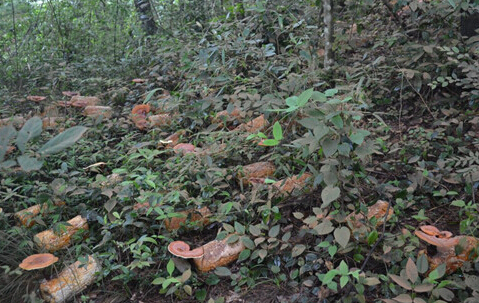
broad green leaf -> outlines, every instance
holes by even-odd
[[[339,273],[342,275],[347,275],[349,271],[349,270],[348,266],[344,260],[343,259],[340,263],[339,268]]]
[[[249,249],[245,249],[239,254],[238,261],[240,262],[245,260],[248,259],[251,254],[251,250]]]
[[[370,246],[374,244],[378,238],[379,235],[378,234],[377,230],[373,230],[368,234],[367,241],[369,246],[370,244]]]
[[[337,94],[338,93],[338,89],[329,89],[324,92],[325,96],[330,97],[331,97]]]
[[[332,202],[339,198],[340,194],[340,190],[339,187],[327,186],[322,190],[321,195],[321,197],[323,202],[322,207],[326,207],[327,206]]]
[[[249,227],[249,231],[252,235],[256,237],[261,235],[261,229],[256,225],[250,225]]]
[[[433,290],[434,289],[434,285],[433,284],[425,283],[423,284],[421,284],[414,287],[414,291],[419,293],[420,292],[429,292]]]
[[[229,244],[231,244],[236,243],[239,239],[239,235],[235,234],[233,234],[229,236],[226,242]]]
[[[348,228],[343,226],[344,227],[336,228],[334,232],[334,237],[337,243],[341,245],[341,247],[345,248],[347,245],[349,241],[351,233],[349,229]]]
[[[282,130],[281,125],[279,122],[275,122],[275,124],[273,126],[273,135],[275,140],[279,141],[283,139],[283,134]]]
[[[167,271],[170,277],[171,275],[172,277],[173,272],[175,268],[175,265],[172,259],[171,258],[167,264]]]
[[[326,102],[327,100],[327,98],[325,94],[321,92],[314,91],[311,97],[313,99],[311,100],[322,102]]]
[[[9,125],[0,128],[0,162],[3,161],[10,141],[17,133],[17,132],[13,126]]]
[[[416,266],[414,262],[411,258],[409,258],[406,265],[406,274],[409,280],[414,284],[418,278],[418,271]]]
[[[226,267],[217,267],[214,272],[216,275],[221,276],[231,276],[231,271]]]
[[[322,220],[324,221],[314,227],[314,230],[320,235],[325,235],[331,233],[334,229],[334,227],[330,220]]]
[[[339,141],[340,140],[336,139],[333,140],[329,138],[325,138],[327,139],[324,139],[321,146],[322,146],[324,155],[327,158],[331,157],[337,150],[338,149]]]
[[[331,122],[335,125],[337,129],[342,129],[344,127],[344,123],[342,117],[339,115],[335,115],[337,116],[332,117]]]
[[[349,277],[347,276],[341,276],[340,281],[340,287],[343,288],[349,281]]]
[[[412,287],[410,283],[405,279],[399,276],[393,274],[389,274],[389,277],[397,284],[403,288],[407,290],[412,290]]]
[[[427,272],[427,271],[429,267],[427,258],[425,254],[420,254],[418,258],[416,264],[417,262],[417,268],[419,273],[423,274],[423,273]]]
[[[280,225],[276,225],[272,227],[271,228],[268,233],[268,236],[273,238],[278,236],[280,229]]]
[[[333,256],[334,258],[334,256],[336,253],[338,249],[337,246],[333,245],[328,247],[328,252],[332,259]]]
[[[298,97],[296,96],[291,96],[293,97],[288,97],[285,101],[286,105],[291,108],[296,108],[294,109],[298,108]]]
[[[301,107],[305,105],[311,97],[313,93],[313,88],[312,88],[303,92],[298,98],[297,103],[298,107]]]
[[[323,284],[327,284],[331,282],[334,278],[339,273],[338,270],[334,269],[330,270],[324,275],[322,282]]]
[[[50,140],[37,151],[42,156],[47,156],[56,153],[65,149],[69,147],[79,140],[83,134],[88,128],[81,126],[77,126],[70,128],[59,134]]]
[[[255,248],[255,244],[254,244],[253,240],[252,240],[247,236],[242,236],[241,239],[242,243],[244,244],[246,248],[250,249],[254,249]]]
[[[295,245],[292,250],[292,257],[296,257],[300,255],[305,251],[306,247],[306,246],[302,244],[297,244],[299,245]]]
[[[25,150],[26,143],[31,139],[35,138],[41,134],[43,125],[42,120],[38,117],[33,117],[27,121],[18,133],[16,141],[16,144],[20,151],[23,153]]]
[[[243,225],[240,223],[236,221],[235,220],[234,225],[235,231],[240,234],[244,234],[245,233],[245,229],[244,225]]]
[[[436,280],[444,276],[444,275],[446,271],[446,265],[445,263],[441,263],[437,268],[430,272],[428,277],[432,280]]]
[[[19,157],[18,156],[17,160],[22,169],[23,170],[27,172],[35,170],[39,170],[42,166],[44,161],[38,160],[36,158],[28,156],[29,155],[23,155]]]
[[[364,142],[364,138],[370,134],[368,131],[358,131],[356,132],[351,134],[349,137],[352,142],[358,145],[360,145]]]
[[[304,118],[300,120],[296,121],[299,123],[304,127],[309,129],[313,129],[319,126],[320,126],[321,123],[319,119],[317,118],[307,117],[309,118]]]
[[[396,301],[400,303],[413,303],[413,300],[409,294],[401,294],[396,297],[392,298]]]

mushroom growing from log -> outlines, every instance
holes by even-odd
[[[245,248],[244,244],[240,239],[233,243],[228,243],[228,239],[233,235],[229,235],[224,240],[213,240],[198,248],[191,250],[189,245],[182,241],[174,241],[168,246],[168,250],[174,255],[183,258],[192,258],[199,271],[203,272],[207,272],[217,267],[226,265],[237,259],[239,255]]]
[[[433,256],[427,256],[430,266],[430,270],[433,270],[442,263],[446,263],[446,273],[451,274],[463,265],[467,261],[472,261],[478,256],[477,251],[479,244],[479,239],[471,236],[458,236],[452,237],[452,233],[445,231],[441,231],[433,226],[424,226],[415,231],[415,235],[429,244],[436,246],[438,252]]]
[[[43,253],[45,254],[37,254],[31,255],[23,260],[21,264],[19,264],[19,267],[23,269],[28,271],[33,270],[45,268],[57,262],[58,261],[58,257],[57,257],[52,254],[48,253]]]

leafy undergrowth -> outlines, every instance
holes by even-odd
[[[275,44],[258,45],[252,29],[260,20],[253,19],[243,23],[211,22],[216,34],[208,40],[198,38],[199,49],[164,42],[161,49],[163,63],[147,67],[142,81],[76,79],[67,88],[102,97],[103,104],[113,106],[113,117],[84,117],[77,109],[55,106],[61,92],[50,91],[50,98],[40,104],[21,102],[20,92],[10,94],[9,105],[1,110],[6,117],[31,111],[66,118],[58,126],[51,127],[29,146],[33,151],[59,132],[59,128],[81,125],[89,129],[76,144],[54,157],[47,158],[40,170],[28,171],[12,168],[1,171],[0,237],[2,273],[0,277],[0,302],[39,302],[38,283],[55,275],[66,265],[92,253],[103,265],[95,283],[75,298],[79,302],[158,302],[158,297],[175,302],[339,302],[477,302],[479,298],[478,265],[474,251],[457,271],[449,272],[447,259],[434,269],[434,247],[426,247],[414,233],[422,225],[432,225],[457,235],[477,236],[479,210],[476,202],[479,177],[479,120],[473,107],[459,102],[457,107],[444,106],[458,95],[453,92],[428,104],[415,88],[421,78],[415,68],[421,65],[425,73],[442,67],[441,58],[459,58],[461,51],[439,47],[431,54],[429,49],[420,45],[401,47],[401,39],[383,32],[377,45],[351,48],[350,34],[339,23],[338,52],[353,61],[364,58],[359,67],[344,61],[334,77],[314,67],[314,55],[309,52],[310,45],[284,40],[283,51],[275,55]],[[80,214],[89,221],[88,234],[75,237],[73,245],[54,253],[62,260],[51,268],[35,272],[25,272],[17,267],[24,257],[39,251],[33,240],[35,234],[49,228],[60,230],[65,222]],[[205,273],[198,272],[190,261],[174,257],[166,248],[171,241],[182,240],[194,247],[234,234],[229,242],[242,242],[245,247],[236,261]],[[134,105],[148,103],[152,109],[144,118],[159,114],[168,115],[168,124],[137,129],[131,111]],[[207,206],[212,214],[204,226],[187,215],[185,224],[178,229],[167,229],[168,221],[185,210],[198,210]],[[30,206],[48,202],[48,211],[31,219],[36,223],[30,228],[15,225],[14,213]],[[245,166],[257,162],[270,162],[275,168],[272,174],[245,183]],[[413,51],[422,53],[406,68],[393,67],[393,52],[404,53]],[[297,23],[288,15],[291,24],[281,29],[301,40],[315,30]],[[289,192],[280,190],[282,183],[273,183],[294,176],[307,176],[306,181]],[[179,143],[190,143],[197,149],[189,153],[173,149],[167,136],[179,133]],[[386,201],[384,212],[366,219],[378,201]],[[262,116],[267,120],[254,130],[244,124]],[[421,58],[430,54],[433,67],[426,71]],[[411,85],[400,86],[400,96],[390,94],[398,84],[409,81]],[[18,150],[6,156],[13,159],[22,154]],[[464,247],[458,244],[453,250],[458,255]],[[386,105],[398,97],[398,106]],[[232,40],[230,30],[239,38]],[[446,80],[435,77],[436,84]]]

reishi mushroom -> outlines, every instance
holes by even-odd
[[[58,261],[58,257],[57,257],[52,254],[48,253],[44,253],[42,254],[37,254],[31,255],[24,259],[20,265],[19,263],[19,267],[23,269],[28,271],[32,270],[45,268],[57,262]]]
[[[471,236],[458,236],[452,237],[452,233],[445,231],[441,231],[434,227],[429,226],[425,226],[420,229],[415,231],[415,235],[424,241],[437,247],[437,253],[433,256],[427,256],[430,266],[430,270],[434,270],[438,265],[445,263],[446,265],[446,273],[451,274],[463,265],[467,261],[474,260],[477,256],[477,249],[479,245],[479,239]],[[456,247],[460,247],[460,249],[456,251]]]
[[[168,251],[175,256],[187,259],[192,258],[194,259],[203,257],[204,253],[203,248],[201,247],[191,250],[189,245],[183,241],[173,241],[175,242],[171,242],[168,246]]]

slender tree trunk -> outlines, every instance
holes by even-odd
[[[134,0],[135,7],[139,16],[142,26],[143,30],[145,31],[146,35],[152,35],[156,33],[158,29],[158,28],[154,20],[153,12],[152,9],[151,4],[149,0]]]
[[[323,0],[324,25],[325,42],[324,65],[324,70],[329,70],[334,64],[334,56],[332,46],[334,41],[334,37],[333,10],[332,8],[333,4],[333,0]]]

